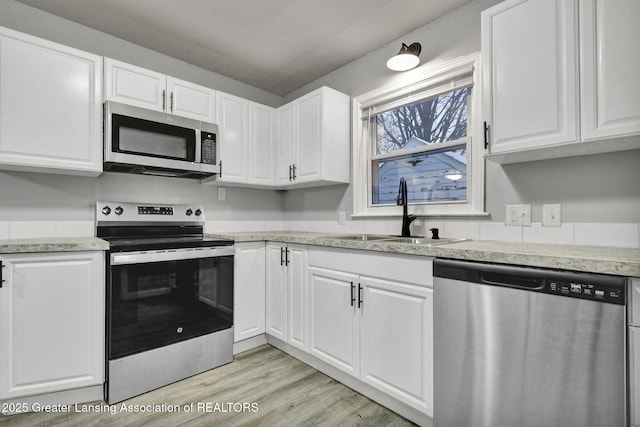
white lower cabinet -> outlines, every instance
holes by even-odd
[[[234,343],[265,333],[265,242],[257,242],[235,243],[234,269]]]
[[[266,333],[281,340],[306,351],[307,346],[306,295],[307,247],[303,245],[296,245],[273,242],[267,242],[266,250]]]
[[[361,380],[424,412],[433,414],[433,329],[432,325],[433,309],[433,289],[366,277],[361,277],[359,282],[363,289],[362,293],[360,335],[360,376]]]
[[[30,396],[74,390],[94,386],[100,386],[104,383],[105,350],[104,324],[105,317],[104,253],[98,251],[80,252],[18,254],[0,255],[3,282],[0,292],[0,395],[2,401]],[[95,400],[96,396],[88,396],[82,401]]]
[[[433,317],[432,262],[430,258],[321,248],[309,250],[309,352],[314,356],[374,387],[429,416],[433,416]],[[406,278],[413,278],[408,284]]]
[[[358,279],[358,275],[317,267],[309,267],[309,301],[310,335],[310,353],[322,360],[354,376],[359,376],[359,347],[358,343],[360,316],[357,315],[356,288]]]

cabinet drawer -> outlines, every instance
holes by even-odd
[[[433,263],[430,257],[358,250],[353,250],[318,247],[309,247],[309,265],[335,270],[346,271],[357,274],[376,277],[401,282],[415,284],[428,287],[433,287]]]
[[[632,278],[630,282],[629,291],[628,301],[629,307],[629,323],[635,326],[640,326],[640,278]]]

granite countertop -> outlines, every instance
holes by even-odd
[[[640,248],[630,248],[522,243],[495,241],[473,240],[437,246],[429,246],[418,244],[378,241],[341,240],[331,237],[337,234],[306,232],[276,232],[265,232],[210,233],[209,236],[232,239],[236,242],[265,241],[272,241],[353,249],[377,251],[455,259],[541,267],[636,277],[640,277]]]
[[[69,238],[56,237],[52,238],[40,238],[18,239],[0,239],[0,254],[23,253],[52,252],[91,251],[105,251],[109,249],[109,242],[95,237],[71,237]]]

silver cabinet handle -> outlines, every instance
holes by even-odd
[[[353,282],[350,282],[350,303],[351,307],[353,307],[355,302],[355,286]]]
[[[293,180],[296,180],[297,176],[296,172],[297,168],[295,164],[293,164]]]
[[[172,92],[171,91],[170,98],[170,112],[173,112],[174,93]]]
[[[166,90],[162,90],[162,110],[164,111],[166,107]]]

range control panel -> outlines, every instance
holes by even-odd
[[[546,286],[548,293],[557,294],[591,300],[621,304],[625,304],[624,287],[614,286],[607,286],[607,284],[601,283],[594,284],[589,282],[567,281],[548,279]]]
[[[174,211],[173,207],[161,206],[138,206],[138,215],[173,215]]]
[[[179,222],[200,223],[205,221],[204,214],[204,209],[202,205],[167,204],[157,205],[141,203],[119,202],[98,202],[96,205],[96,217],[98,222],[115,222],[119,223],[128,222]]]

